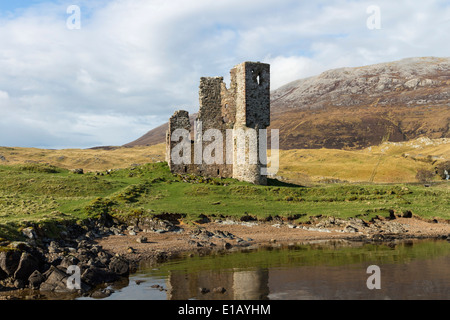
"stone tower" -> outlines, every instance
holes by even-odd
[[[176,129],[192,130],[187,111],[178,111],[169,119],[169,128],[166,135],[167,159],[171,171],[175,173],[192,173],[206,176],[232,178],[257,184],[267,184],[267,177],[261,174],[262,170],[266,165],[265,142],[266,136],[260,136],[260,129],[266,129],[270,124],[270,65],[257,62],[244,62],[231,69],[230,73],[231,79],[230,88],[226,87],[222,77],[204,77],[200,78],[199,99],[200,106],[194,129],[194,141],[187,141],[190,137],[184,136],[183,143],[179,142],[180,137],[176,133]],[[210,150],[217,138],[213,139],[206,138],[213,128],[222,135],[222,148],[214,148],[214,163],[206,163],[204,159],[200,159],[205,152]],[[181,164],[173,162],[173,151],[178,155],[182,155],[185,162]],[[262,142],[264,148],[260,148]]]
[[[236,119],[233,128],[234,157],[233,160],[233,178],[258,184],[267,184],[267,177],[261,174],[261,167],[266,164],[261,163],[260,146],[260,137],[259,130],[267,128],[270,124],[270,65],[266,64],[249,62],[244,62],[233,69],[231,73],[235,75],[236,89],[235,95],[236,115]],[[244,160],[238,151],[239,143],[245,143]]]

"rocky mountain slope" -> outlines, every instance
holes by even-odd
[[[280,148],[285,149],[315,148],[360,149],[386,141],[406,141],[420,137],[437,138],[450,138],[450,58],[425,57],[404,59],[399,61],[354,68],[342,68],[327,71],[317,76],[294,81],[271,92],[271,128],[280,130]],[[153,130],[126,146],[149,145],[164,142],[167,123]]]

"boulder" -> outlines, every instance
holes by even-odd
[[[51,266],[49,270],[43,274],[47,278],[40,286],[40,291],[49,291],[61,293],[73,292],[73,290],[68,288],[67,283],[68,275],[61,270],[53,266]]]
[[[0,280],[3,280],[7,278],[8,276],[1,268],[0,270]]]
[[[110,263],[111,255],[104,251],[100,251],[97,255],[99,262],[105,265],[108,265]]]
[[[13,284],[16,289],[24,289],[25,287],[25,281],[24,281],[21,279],[15,279]]]
[[[20,259],[19,264],[14,274],[14,278],[17,279],[23,280],[27,280],[32,273],[39,268],[39,261],[32,255],[26,252],[23,252]]]
[[[402,217],[405,218],[412,218],[413,216],[412,212],[410,210],[406,210],[405,213],[404,211]]]
[[[22,255],[20,251],[16,250],[6,250],[1,252],[0,253],[0,269],[9,276],[13,276],[18,266]]]
[[[37,270],[35,270],[29,277],[28,279],[29,285],[31,289],[39,289],[40,286],[43,281],[45,280],[43,275]]]
[[[105,268],[100,268],[93,266],[91,266],[85,270],[82,275],[81,278],[82,281],[91,286],[94,286],[103,283],[111,282],[116,280],[118,279],[118,275],[110,270],[109,270]]]
[[[29,239],[33,240],[37,238],[36,234],[33,228],[31,227],[27,227],[29,228],[25,228],[22,230],[22,234]]]
[[[31,251],[32,249],[32,248],[28,243],[21,241],[13,241],[7,246],[13,249],[15,249],[21,251]]]
[[[116,256],[112,258],[109,264],[109,269],[113,272],[120,276],[127,276],[129,273],[129,263],[123,259],[119,257]]]
[[[71,255],[64,257],[59,265],[62,267],[67,269],[67,268],[72,265],[76,265],[81,261],[78,258]]]

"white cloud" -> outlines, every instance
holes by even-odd
[[[7,100],[9,99],[9,95],[8,92],[4,91],[1,91],[0,89],[0,100]]]
[[[98,1],[80,1],[82,24],[81,30],[67,30],[66,25],[66,8],[73,3],[43,4],[0,19],[0,111],[9,117],[0,119],[1,132],[0,145],[47,146],[59,146],[88,147],[96,145],[120,145],[135,139],[150,129],[164,122],[176,109],[183,108],[191,112],[197,111],[199,76],[223,76],[228,79],[228,72],[235,64],[248,60],[271,63],[273,89],[297,79],[314,75],[331,68],[363,65],[394,60],[414,56],[450,56],[450,42],[446,41],[450,28],[450,8],[445,1],[412,2],[407,0],[396,1],[380,0],[376,3],[381,9],[381,30],[368,30],[366,9],[372,2],[357,2],[348,0],[303,2],[288,0],[269,1],[207,0],[188,1],[178,0],[128,0]]]
[[[271,87],[275,89],[289,82],[308,77],[316,75],[324,70],[324,66],[314,60],[310,58],[294,56],[288,57],[278,56],[272,59],[268,57],[267,61],[271,66]]]

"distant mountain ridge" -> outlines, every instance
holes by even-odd
[[[294,81],[271,92],[271,129],[280,129],[280,149],[318,148],[358,149],[373,145],[377,145],[383,141],[406,141],[420,137],[437,138],[450,138],[450,58],[422,57],[424,58],[409,58],[398,61],[361,67],[332,69],[316,76]],[[167,123],[150,131],[140,138],[124,146],[151,145],[164,142]],[[195,120],[192,114],[191,121]]]

